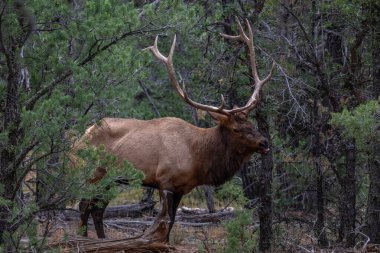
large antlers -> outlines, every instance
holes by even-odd
[[[158,35],[156,38],[153,46],[151,46],[143,50],[150,50],[156,58],[163,62],[166,66],[170,81],[172,85],[184,101],[195,108],[207,111],[220,113],[228,116],[235,113],[245,111],[249,111],[253,109],[257,103],[258,99],[258,95],[261,88],[266,82],[270,80],[274,64],[273,65],[271,70],[267,77],[263,80],[260,80],[257,73],[255,55],[254,47],[253,42],[253,35],[251,27],[248,20],[246,20],[247,25],[249,32],[249,38],[245,33],[238,19],[236,18],[239,27],[240,35],[236,36],[221,34],[226,39],[238,40],[246,43],[248,47],[249,51],[250,61],[252,74],[254,78],[255,82],[255,88],[253,93],[251,97],[247,103],[244,107],[235,108],[230,110],[224,108],[225,106],[225,101],[223,95],[221,95],[221,103],[219,107],[201,104],[190,99],[186,92],[185,85],[183,82],[183,88],[181,88],[175,76],[175,72],[172,60],[173,55],[176,42],[176,36],[174,36],[173,42],[168,57],[166,57],[159,52],[157,45],[158,39]]]
[[[233,110],[224,110],[225,102],[223,95],[221,98],[222,101],[220,106],[218,107],[201,104],[190,99],[186,92],[185,85],[183,82],[183,90],[180,86],[176,78],[173,64],[172,59],[174,51],[176,41],[176,37],[175,35],[173,41],[169,55],[166,57],[159,52],[157,45],[158,39],[157,35],[154,45],[149,47],[143,50],[150,50],[154,56],[165,64],[171,83],[182,99],[189,104],[194,107],[202,110],[221,113],[227,115],[229,115]]]
[[[273,69],[275,65],[273,61],[271,69],[267,77],[262,80],[261,81],[258,75],[256,63],[256,57],[254,45],[253,40],[253,32],[250,24],[248,20],[249,19],[245,19],[248,30],[248,37],[245,33],[242,26],[237,17],[236,16],[236,21],[239,29],[240,35],[234,36],[223,34],[221,34],[222,37],[236,41],[241,41],[247,44],[249,52],[251,71],[254,79],[255,87],[254,91],[251,97],[245,106],[248,107],[248,111],[252,110],[256,106],[258,99],[259,94],[261,87],[271,79]]]

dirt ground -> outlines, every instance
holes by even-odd
[[[227,234],[225,228],[226,223],[233,218],[235,211],[227,212],[228,215],[220,217],[220,212],[217,219],[203,210],[194,214],[184,213],[180,211],[170,236],[170,252],[175,253],[216,253],[225,251],[227,244]],[[276,234],[275,249],[273,252],[279,253],[286,252],[319,252],[324,253],[363,252],[380,253],[380,245],[368,245],[368,247],[359,244],[354,248],[349,249],[337,244],[324,249],[318,248],[316,239],[313,235],[313,231],[305,225],[294,223],[289,223],[275,228]],[[64,241],[68,239],[73,239],[81,238],[77,236],[79,220],[79,213],[73,211],[70,215],[59,214],[54,216],[50,219],[42,218],[39,227],[40,237],[44,236],[45,231],[49,231],[46,235],[50,244]],[[108,239],[124,239],[138,236],[142,234],[150,225],[153,219],[153,214],[149,213],[137,218],[111,218],[105,219],[105,232]],[[91,218],[89,219],[88,238],[97,239],[96,233]],[[294,218],[302,215],[292,212],[288,214]],[[303,215],[302,217],[309,220],[313,218]],[[76,250],[73,252],[81,252]]]
[[[170,236],[170,245],[173,246],[170,252],[177,253],[215,252],[222,252],[225,244],[226,233],[224,229],[223,222],[206,224],[202,223],[190,225],[186,222],[177,222],[174,226]],[[140,218],[110,218],[104,220],[106,238],[119,239],[138,236],[143,233],[149,226],[149,222],[154,217],[148,216],[144,216]],[[49,243],[56,243],[72,237],[77,237],[78,226],[79,222],[79,213],[78,216],[70,215],[69,217],[62,215],[56,215],[48,221],[46,217],[40,224],[39,229],[41,235],[48,229],[48,239]],[[89,221],[88,234],[88,238],[97,238],[93,223],[90,217]]]

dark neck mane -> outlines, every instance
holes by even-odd
[[[205,161],[200,166],[200,170],[199,176],[202,177],[198,179],[204,184],[217,186],[222,184],[232,178],[235,173],[239,170],[244,163],[250,156],[251,152],[234,147],[228,137],[226,130],[219,126],[213,128],[207,129],[208,133],[199,141],[196,154],[197,154],[199,161]]]

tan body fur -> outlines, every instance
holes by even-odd
[[[117,157],[119,164],[126,160],[131,163],[136,169],[140,170],[144,173],[145,177],[142,184],[154,187],[167,190],[181,194],[186,194],[192,190],[196,186],[204,184],[219,184],[212,181],[211,174],[224,169],[223,167],[213,168],[219,164],[211,164],[215,160],[224,160],[228,151],[223,148],[230,149],[234,147],[225,147],[226,143],[222,143],[221,132],[218,126],[211,128],[199,128],[180,119],[176,118],[163,118],[145,121],[133,119],[109,118],[105,118],[98,123],[90,127],[81,140],[91,145],[98,146],[103,145],[107,152]],[[239,160],[243,161],[248,158],[250,154],[242,151]],[[240,168],[225,168],[234,172]],[[222,173],[229,177],[235,173]],[[219,155],[219,157],[210,157],[210,155]]]

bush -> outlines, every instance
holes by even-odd
[[[255,235],[252,230],[252,225],[251,212],[247,211],[243,211],[237,213],[237,218],[229,222],[225,226],[227,233],[227,246],[225,252],[228,253],[233,253],[240,252],[238,253],[252,252],[256,246],[257,239]]]

